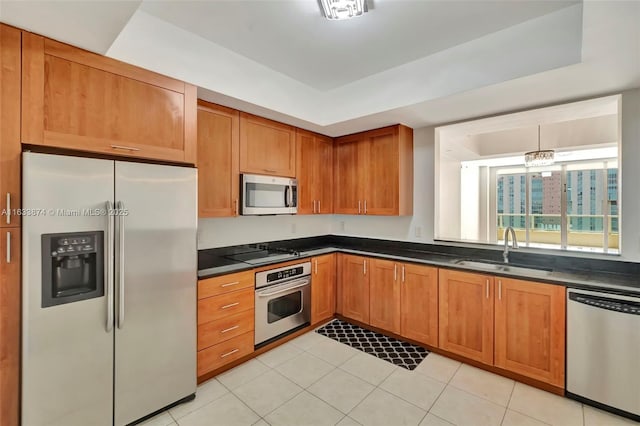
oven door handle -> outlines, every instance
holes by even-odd
[[[258,297],[266,297],[286,292],[287,291],[296,289],[304,287],[310,285],[310,284],[309,280],[305,280],[300,284],[289,285],[280,287],[275,291],[265,292],[256,293]],[[299,283],[300,281],[296,282]]]

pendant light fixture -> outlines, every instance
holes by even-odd
[[[364,15],[363,14],[368,11],[366,0],[319,0],[325,17],[330,20],[342,20]]]
[[[524,154],[524,162],[526,167],[534,167],[545,166],[550,165],[554,163],[555,151],[553,150],[541,150],[540,145],[540,125],[538,125],[538,150],[528,152]]]

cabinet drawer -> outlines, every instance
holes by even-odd
[[[254,286],[254,274],[253,270],[243,272],[215,277],[198,281],[198,299],[201,299],[229,292],[251,287],[252,289]]]
[[[254,349],[254,333],[251,331],[221,343],[198,352],[197,357],[197,373],[200,377],[205,374],[221,367],[228,363],[252,353]]]
[[[208,322],[224,318],[230,315],[247,310],[254,309],[254,298],[255,292],[253,288],[246,289],[232,292],[204,299],[198,300],[198,325],[208,323]]]
[[[206,323],[198,326],[198,351],[251,331],[254,330],[255,313],[253,309],[231,315],[222,319]]]

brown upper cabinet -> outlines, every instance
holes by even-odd
[[[411,215],[413,211],[413,130],[401,124],[389,127],[337,138],[334,153],[335,185],[334,212],[340,214],[355,214],[396,216]]]
[[[198,201],[199,217],[221,217],[238,216],[239,209],[239,111],[198,100],[197,138],[198,142],[197,146],[198,158],[197,162],[199,183],[198,188]]]
[[[297,146],[296,162],[298,185],[298,214],[328,214],[333,213],[333,139],[296,128]]]
[[[192,164],[196,162],[196,133],[197,95],[195,86],[127,64],[30,33],[22,32],[22,143],[106,154]]]
[[[294,127],[245,113],[241,111],[240,116],[240,172],[288,177],[295,177],[296,169],[296,133]]]
[[[564,387],[565,377],[565,331],[566,313],[565,308],[566,298],[566,289],[562,286],[538,283],[500,277],[496,277],[497,293],[495,300],[495,366],[502,368],[560,387]]]
[[[21,74],[20,70],[21,64],[21,31],[17,29],[0,24],[0,161],[0,209],[2,213],[0,217],[0,227],[11,227],[20,226],[20,216],[15,214],[15,210],[20,208],[21,149],[20,136],[20,88]]]

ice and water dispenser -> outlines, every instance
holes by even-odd
[[[104,296],[104,253],[103,230],[94,232],[42,234],[42,308]]]

